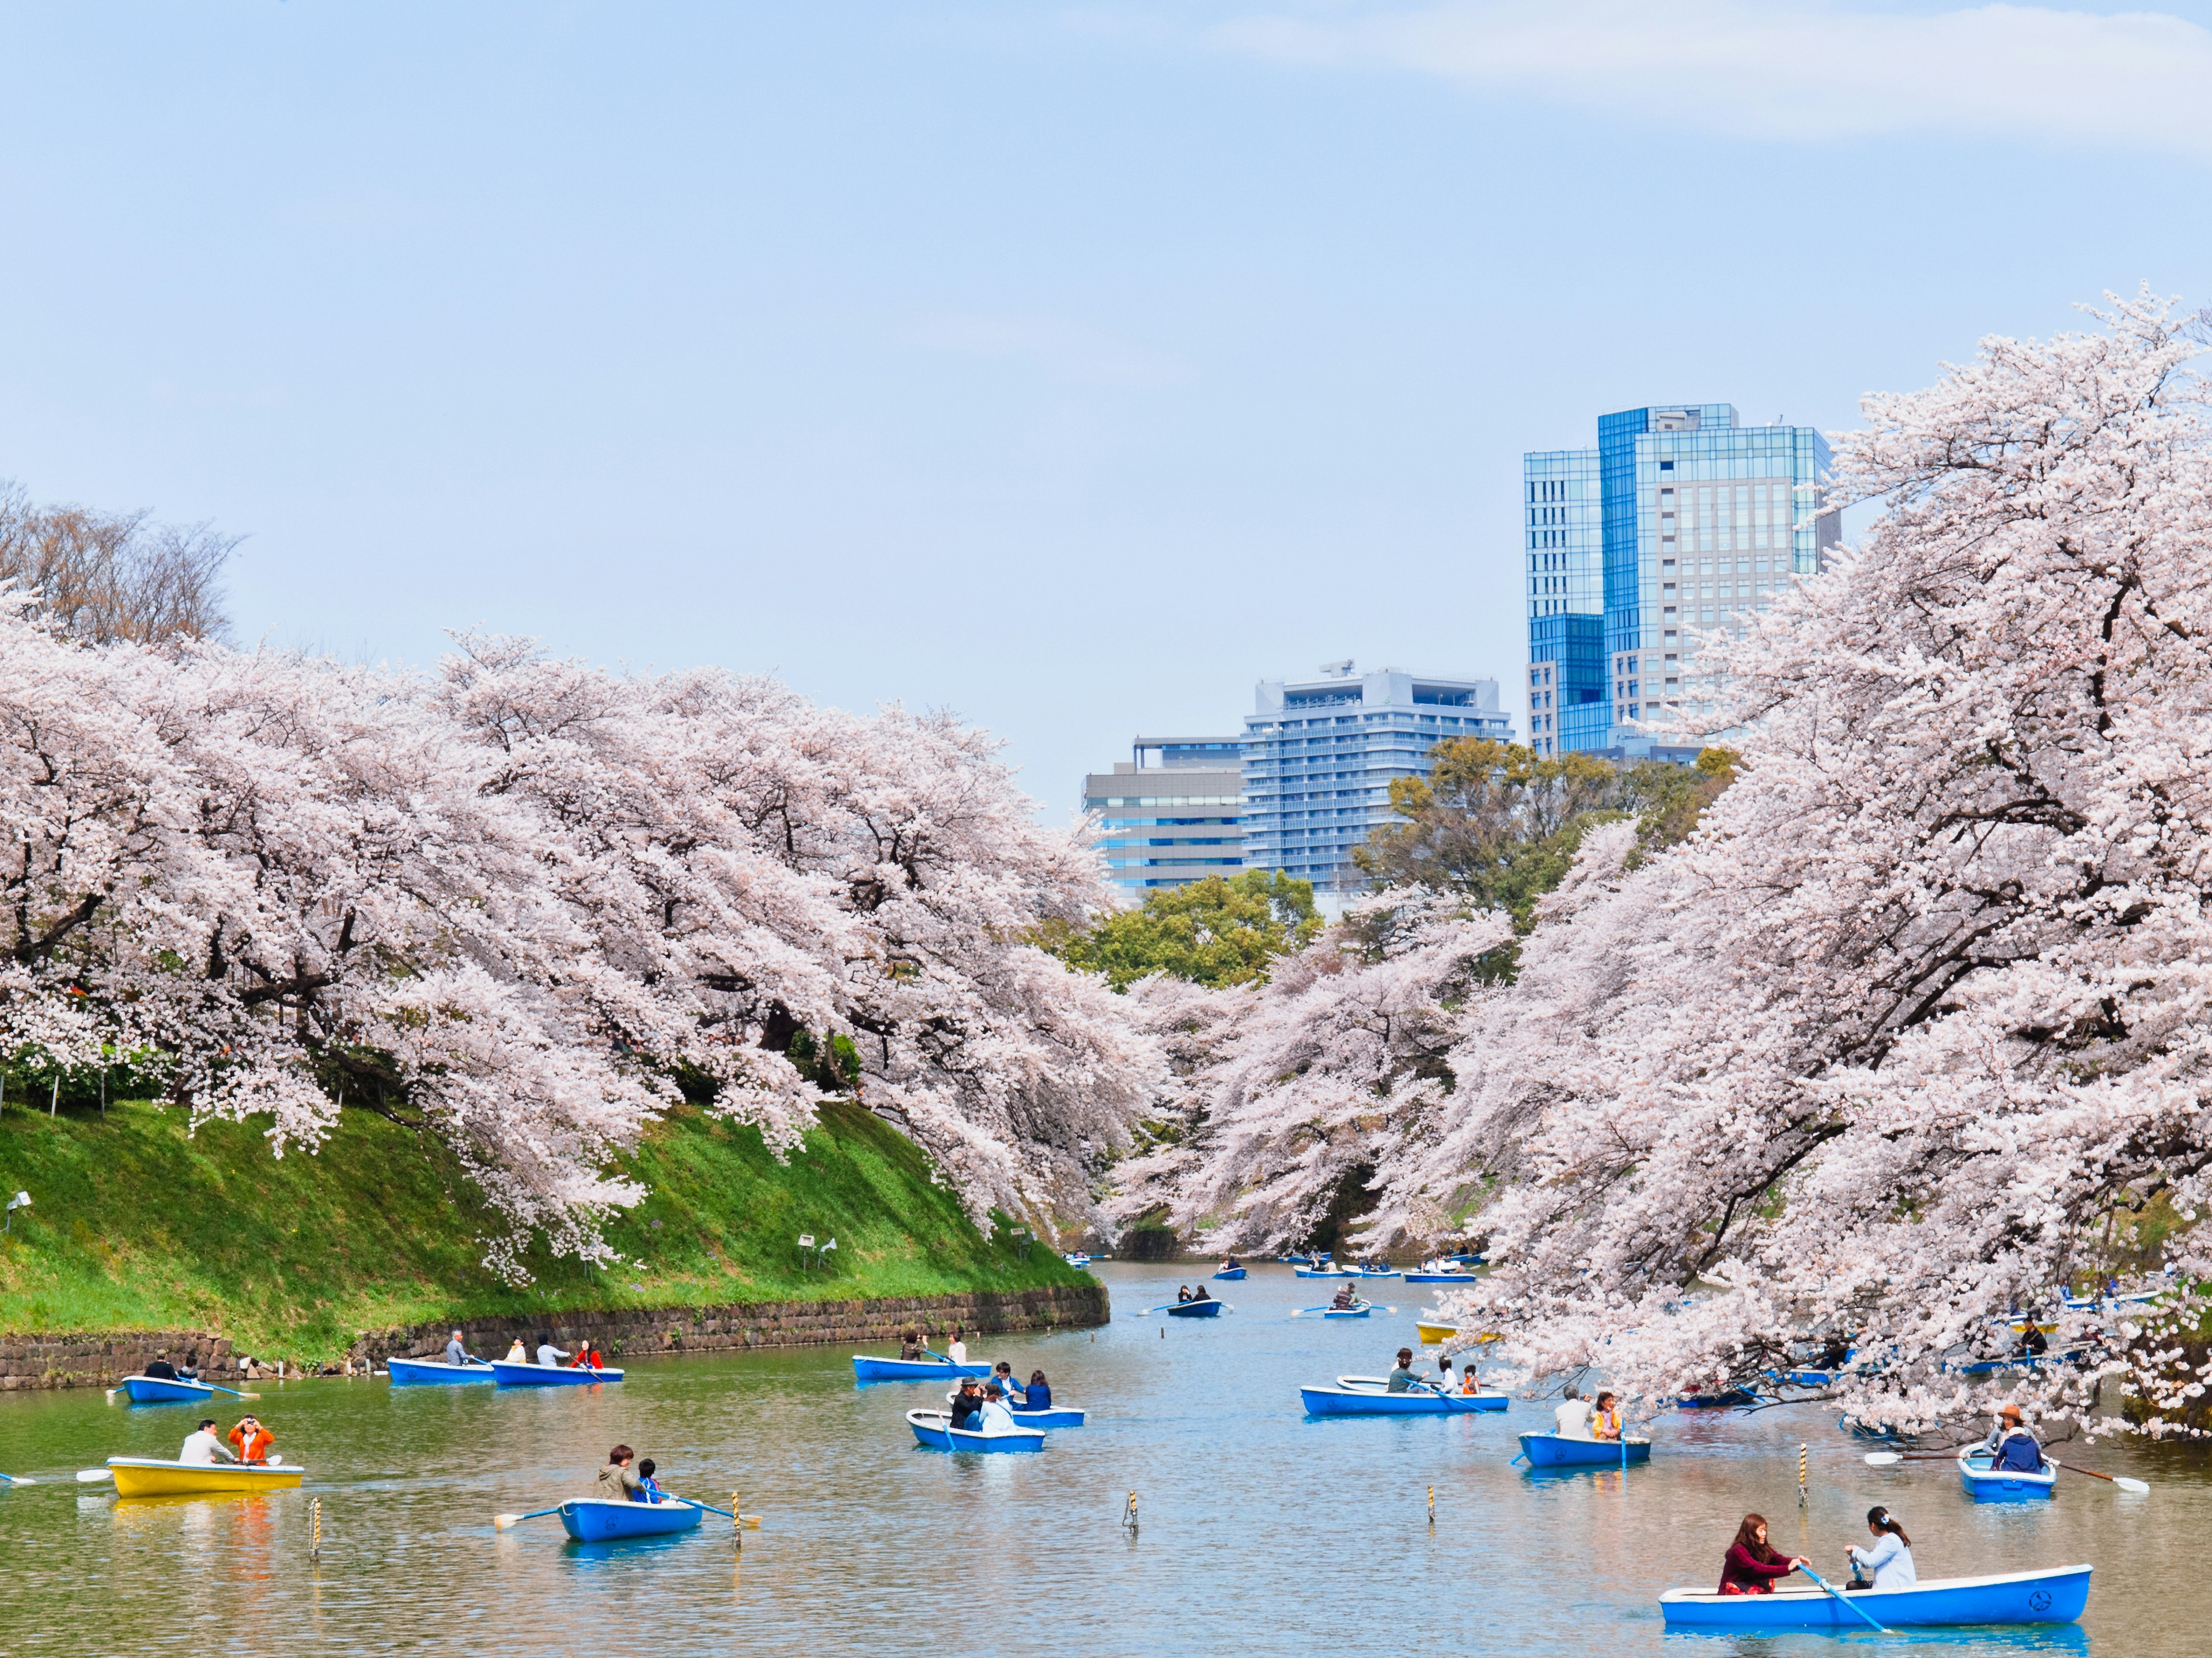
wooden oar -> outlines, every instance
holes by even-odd
[[[1852,1611],[1855,1615],[1877,1632],[1887,1635],[1892,1633],[1875,1620],[1862,1607],[1853,1603],[1849,1597],[1826,1582],[1808,1564],[1801,1564],[1799,1569],[1822,1589]]]
[[[2129,1477],[2112,1476],[2075,1466],[2063,1463],[2054,1458],[2049,1458],[2051,1466],[2080,1474],[2107,1481],[2125,1491],[2140,1494],[2147,1494],[2151,1489],[2147,1482]]]
[[[493,1522],[495,1528],[504,1530],[511,1527],[523,1521],[555,1515],[561,1511],[557,1507],[524,1514],[501,1514],[493,1515]]]

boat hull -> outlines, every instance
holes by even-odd
[[[119,1497],[145,1497],[246,1492],[298,1488],[305,1469],[294,1466],[188,1465],[173,1461],[147,1459],[109,1458],[106,1464]]]
[[[2050,1467],[2039,1474],[1992,1470],[1990,1458],[1985,1455],[1973,1457],[1962,1456],[1956,1461],[1963,1489],[1976,1503],[2038,1501],[2050,1500],[2054,1495],[2057,1469]]]
[[[1364,1305],[1346,1309],[1326,1309],[1321,1315],[1328,1320],[1362,1319],[1368,1317],[1373,1310],[1371,1306]]]
[[[445,1362],[387,1358],[386,1366],[392,1385],[450,1385],[493,1382],[495,1377],[492,1364],[454,1365]]]
[[[1563,1437],[1555,1434],[1525,1434],[1519,1436],[1522,1455],[1531,1468],[1603,1467],[1648,1463],[1651,1449],[1649,1440],[1629,1439],[1624,1442]]]
[[[1409,1272],[1403,1274],[1403,1281],[1408,1284],[1473,1284],[1480,1281],[1474,1274],[1455,1272]]]
[[[580,1499],[562,1503],[557,1512],[569,1537],[581,1542],[599,1542],[696,1530],[700,1524],[705,1510],[678,1500],[653,1503]]]
[[[1295,1268],[1295,1275],[1301,1278],[1346,1278],[1361,1276],[1355,1272],[1331,1267],[1301,1267]]]
[[[1349,1388],[1340,1385],[1303,1386],[1299,1392],[1309,1416],[1444,1415],[1505,1411],[1510,1402],[1508,1394],[1449,1394],[1414,1392],[1395,1394],[1368,1388]]]
[[[495,1361],[491,1366],[494,1382],[501,1386],[581,1386],[622,1382],[624,1372],[618,1369],[583,1369]]]
[[[214,1397],[216,1388],[204,1383],[134,1376],[124,1379],[119,1385],[133,1403],[148,1404],[201,1401]]]
[[[853,1360],[856,1382],[954,1381],[963,1376],[986,1377],[993,1372],[989,1363],[971,1363],[958,1367],[947,1361],[887,1359],[854,1354]]]
[[[1423,1345],[1437,1345],[1454,1337],[1458,1333],[1458,1326],[1430,1322],[1417,1322],[1417,1330]]]
[[[1186,1318],[1200,1318],[1218,1316],[1224,1303],[1210,1298],[1206,1300],[1180,1303],[1169,1307],[1165,1309],[1170,1316]]]
[[[1086,1420],[1085,1410],[1077,1407],[1054,1406],[1036,1411],[1013,1410],[1010,1412],[1018,1425],[1040,1430],[1082,1427]]]
[[[1760,1595],[1722,1595],[1706,1589],[1676,1589],[1662,1594],[1659,1600],[1667,1629],[1864,1629],[1851,1608],[1857,1608],[1886,1627],[1946,1625],[2057,1624],[2077,1620],[2086,1606],[2092,1568],[2085,1564],[2051,1570],[1927,1582],[1906,1588],[1850,1592],[1849,1607],[1816,1588],[1793,1588]]]
[[[1212,1275],[1215,1280],[1242,1281],[1247,1278],[1247,1269],[1241,1266],[1219,1270]]]
[[[1020,1454],[1042,1451],[1047,1436],[1037,1429],[1024,1428],[1010,1434],[988,1435],[970,1430],[951,1429],[947,1412],[916,1410],[907,1412],[908,1422],[919,1444],[937,1450],[997,1454]]]

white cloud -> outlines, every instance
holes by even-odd
[[[1550,3],[1446,3],[1421,8],[1326,7],[1298,14],[1249,16],[1218,27],[1218,46],[1280,61],[1327,66],[1389,68],[1429,74],[1480,88],[1595,107],[1650,122],[1752,137],[1817,143],[1869,136],[1933,133],[2127,149],[2212,161],[2212,31],[2169,13],[2105,14],[2002,4],[1918,15],[1777,0],[1759,6],[1731,1],[1550,0]]]
[[[910,331],[911,343],[928,349],[966,355],[1022,361],[1054,379],[1077,385],[1145,387],[1178,384],[1188,379],[1187,366],[1164,354],[1078,324],[1036,316],[954,314],[928,318]]]

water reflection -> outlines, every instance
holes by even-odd
[[[289,1383],[253,1406],[312,1468],[305,1491],[124,1501],[70,1484],[70,1473],[110,1455],[175,1455],[174,1413],[106,1410],[94,1394],[0,1397],[0,1467],[62,1482],[9,1493],[0,1514],[12,1593],[0,1606],[0,1651],[74,1651],[180,1644],[259,1652],[306,1643],[325,1654],[599,1650],[612,1631],[670,1658],[747,1648],[854,1658],[922,1638],[933,1654],[1170,1658],[1197,1651],[1256,1658],[1391,1654],[1802,1655],[1914,1647],[1972,1655],[2100,1650],[2108,1658],[2194,1658],[2195,1539],[2212,1521],[2205,1453],[2184,1448],[2098,1448],[2093,1465],[2152,1479],[2149,1498],[2125,1498],[2085,1479],[2034,1507],[1971,1503],[1946,1463],[1876,1469],[1819,1408],[1662,1418],[1649,1466],[1526,1473],[1511,1465],[1518,1433],[1549,1426],[1545,1406],[1453,1418],[1307,1419],[1296,1388],[1346,1372],[1377,1373],[1413,1334],[1412,1316],[1333,1324],[1285,1316],[1310,1300],[1283,1269],[1261,1268],[1240,1289],[1233,1320],[1123,1320],[1105,1330],[975,1343],[975,1354],[1040,1369],[1092,1416],[1035,1456],[972,1456],[918,1447],[902,1418],[927,1387],[854,1387],[843,1349],[630,1365],[625,1383],[575,1389],[400,1388],[362,1381]],[[1767,1514],[1783,1545],[1830,1568],[1879,1500],[1906,1523],[1923,1578],[2096,1561],[2098,1573],[2084,1626],[1897,1635],[1665,1635],[1656,1602],[1662,1588],[1716,1580],[1722,1549],[1747,1509]],[[654,1457],[670,1489],[766,1517],[739,1552],[727,1521],[711,1516],[699,1532],[601,1545],[571,1544],[553,1516],[499,1533],[490,1520],[580,1496],[617,1440]],[[1172,1298],[1175,1277],[1109,1266],[1116,1303],[1132,1309]],[[310,1564],[308,1501],[324,1499],[325,1554]],[[1809,1501],[1796,1506],[1796,1445],[1808,1445]],[[1121,1524],[1133,1489],[1140,1525]]]

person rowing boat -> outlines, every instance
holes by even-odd
[[[2044,1473],[2046,1465],[2040,1443],[2025,1424],[2019,1406],[2008,1404],[2002,1407],[1998,1421],[1981,1448],[1992,1457],[1991,1472]]]
[[[635,1454],[627,1444],[618,1444],[610,1451],[608,1463],[599,1469],[592,1494],[599,1500],[622,1502],[643,1501],[644,1483],[632,1467]]]
[[[1562,1403],[1555,1408],[1556,1434],[1561,1438],[1586,1440],[1592,1438],[1593,1406],[1577,1391],[1571,1388],[1565,1394]]]
[[[1781,1556],[1768,1545],[1768,1525],[1763,1515],[1747,1514],[1725,1555],[1718,1593],[1723,1595],[1771,1594],[1778,1581],[1811,1564],[1802,1558]]]
[[[1416,1382],[1412,1368],[1413,1353],[1411,1348],[1402,1347],[1398,1351],[1396,1365],[1389,1374],[1387,1380],[1388,1391],[1393,1394],[1407,1393],[1413,1389]]]
[[[1350,1310],[1354,1306],[1355,1296],[1349,1284],[1340,1285],[1331,1302],[1331,1310]]]
[[[1870,1551],[1853,1545],[1847,1551],[1847,1558],[1853,1575],[1848,1588],[1893,1589],[1912,1587],[1918,1582],[1905,1529],[1881,1505],[1875,1506],[1867,1515],[1869,1528],[1876,1540]]]

